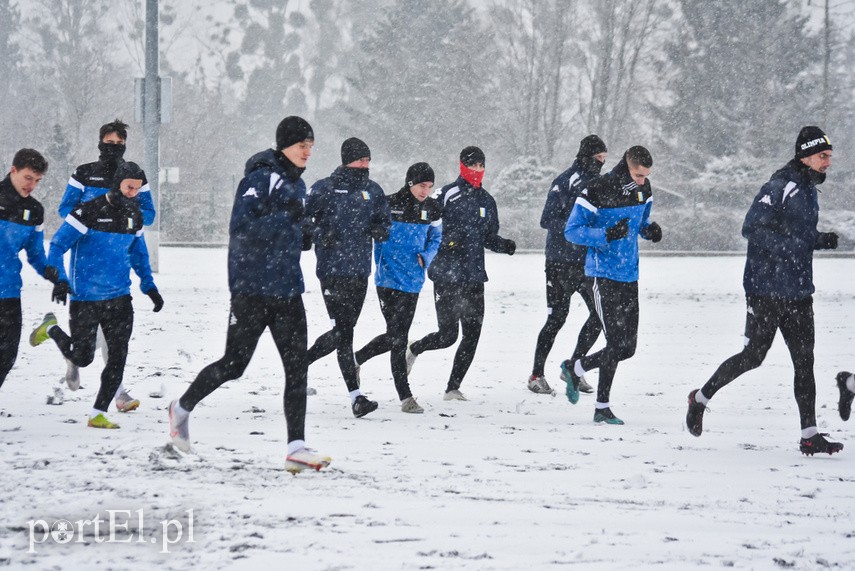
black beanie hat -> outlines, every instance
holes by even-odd
[[[306,120],[297,116],[288,116],[281,121],[277,127],[276,134],[276,149],[281,150],[305,140],[314,140],[314,136],[312,128]]]
[[[485,154],[481,149],[475,146],[468,146],[461,151],[460,158],[460,162],[469,168],[477,163],[485,164]]]
[[[434,171],[427,162],[420,162],[412,165],[407,170],[405,183],[408,188],[424,182],[435,182]]]
[[[795,159],[801,159],[826,150],[832,150],[833,148],[828,138],[820,128],[815,126],[805,126],[800,131],[797,138],[795,148]]]
[[[607,152],[607,147],[600,137],[595,134],[591,134],[581,140],[579,150],[577,154],[577,158],[592,157],[597,154]]]
[[[346,165],[352,162],[365,158],[371,158],[370,150],[367,144],[361,140],[355,137],[347,139],[342,143],[341,150],[342,165]]]
[[[145,175],[143,170],[137,163],[121,161],[118,166],[113,177],[113,180],[111,190],[119,192],[121,183],[124,179],[132,179],[145,180]]]

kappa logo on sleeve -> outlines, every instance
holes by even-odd
[[[255,188],[256,187],[251,187],[241,196],[244,197],[251,197],[258,198],[258,194]]]
[[[759,201],[760,203],[772,206],[772,203],[771,198],[768,194],[764,196]]]

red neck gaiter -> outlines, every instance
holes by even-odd
[[[476,171],[466,166],[461,162],[460,165],[460,173],[463,179],[473,186],[475,188],[480,188],[481,186],[485,171]]]

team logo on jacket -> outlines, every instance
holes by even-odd
[[[365,201],[366,199],[366,201],[370,199],[370,194],[366,191],[362,191],[362,196]]]
[[[128,218],[128,229],[133,229],[133,218]]]
[[[480,217],[484,218],[486,215],[486,210],[484,207],[480,207],[479,210]]]
[[[644,202],[643,195],[644,194],[640,191],[638,191],[637,194],[638,202],[640,203]]]
[[[428,219],[428,215],[427,211],[423,210],[421,210],[421,220],[423,221],[427,221]]]
[[[26,209],[23,212],[23,220],[25,221],[29,221],[30,219],[30,210]]]

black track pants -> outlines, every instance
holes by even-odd
[[[353,353],[353,335],[355,326],[363,306],[367,290],[367,278],[334,277],[321,280],[322,294],[333,328],[319,337],[308,351],[308,363],[312,363],[335,350],[342,375],[349,391],[357,390],[359,385]]]
[[[479,341],[484,315],[484,283],[434,283],[434,298],[439,330],[411,344],[411,350],[417,355],[426,351],[449,347],[456,342],[459,329],[462,329],[462,338],[455,355],[453,364],[446,391],[456,390],[460,388],[462,381],[472,362]]]
[[[21,334],[22,324],[21,298],[6,298],[0,300],[0,386],[1,388],[8,374],[16,361]]]
[[[301,296],[287,298],[232,295],[225,354],[221,359],[203,369],[180,399],[181,406],[190,412],[203,399],[227,381],[239,378],[245,370],[265,329],[269,328],[283,364],[285,376],[284,409],[289,441],[304,440],[304,429],[306,409],[307,329],[305,312]]]
[[[373,357],[389,351],[390,353],[391,368],[396,390],[401,401],[413,395],[409,386],[406,368],[406,352],[408,335],[415,313],[419,294],[405,292],[388,288],[378,287],[377,292],[382,313],[386,322],[386,332],[376,337],[355,353],[356,362],[360,365]]]
[[[802,429],[816,426],[815,404],[816,390],[814,371],[814,356],[815,334],[812,297],[796,300],[756,296],[747,296],[747,310],[745,331],[746,345],[742,351],[723,362],[702,389],[704,395],[710,399],[719,390],[744,373],[760,366],[772,344],[776,333],[780,329],[791,356],[794,368],[794,393],[799,410]]]
[[[69,318],[70,336],[57,327],[50,328],[49,335],[56,343],[64,357],[79,367],[85,367],[92,363],[95,353],[98,326],[102,328],[108,351],[108,357],[101,376],[101,382],[94,408],[106,412],[122,381],[133,325],[134,315],[131,296],[127,295],[108,300],[100,301],[70,301],[69,306]]]
[[[618,363],[633,356],[636,348],[639,317],[638,288],[637,282],[621,282],[595,277],[590,283],[597,312],[600,317],[607,346],[592,355],[580,358],[584,371],[599,369],[597,401],[601,403],[609,403],[611,388]]]
[[[574,362],[588,353],[602,331],[600,320],[595,309],[590,286],[586,282],[583,266],[561,265],[546,265],[546,294],[548,313],[547,321],[538,335],[532,371],[532,375],[543,376],[546,360],[554,344],[557,335],[568,317],[572,294],[577,293],[581,295],[588,309],[589,314],[578,335],[576,346],[570,358]]]

